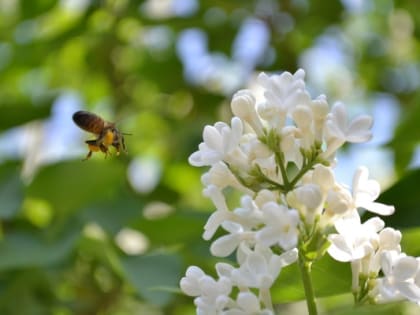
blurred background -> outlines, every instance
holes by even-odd
[[[385,220],[389,225],[403,230],[403,249],[410,255],[420,256],[420,193],[420,146],[420,2],[411,0],[251,0],[158,0],[140,1],[118,0],[0,0],[0,315],[55,315],[196,314],[192,300],[179,292],[178,284],[188,265],[195,264],[214,275],[215,258],[210,257],[209,244],[201,239],[204,224],[213,207],[201,194],[200,177],[204,170],[187,165],[188,156],[197,149],[204,125],[231,119],[230,98],[237,89],[254,87],[257,73],[305,70],[309,89],[313,97],[326,93],[330,104],[340,100],[347,104],[350,114],[369,113],[374,117],[373,140],[366,144],[346,147],[339,155],[338,178],[349,185],[353,171],[360,164],[369,166],[372,177],[380,181],[385,191],[380,200],[396,205],[396,214]],[[320,298],[320,309],[323,314],[355,314],[350,293],[350,266],[326,259],[315,266],[316,293]],[[129,154],[105,157],[96,152],[89,161],[81,162],[89,150],[83,141],[93,138],[73,124],[71,115],[78,110],[89,110],[110,121],[116,121],[120,131],[133,134],[125,137]],[[297,268],[289,267],[275,286],[273,298],[281,314],[306,314]],[[404,302],[375,308],[360,308],[359,314],[416,314],[418,308]]]

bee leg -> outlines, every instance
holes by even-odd
[[[84,159],[81,160],[84,161],[85,161],[89,159],[92,155],[92,151],[90,149],[87,155]]]
[[[124,137],[122,137],[121,140],[122,147],[124,152],[127,153],[128,153],[127,149],[126,148]]]
[[[116,151],[116,155],[119,156],[120,154],[120,145],[117,141],[117,143],[114,143],[113,146],[115,147]]]
[[[88,144],[89,151],[86,157],[86,158],[82,161],[87,160],[91,157],[93,152],[98,152],[100,149],[102,152],[102,148],[100,144],[98,147],[97,142],[97,140],[88,140],[84,142],[87,144]]]
[[[102,152],[105,154],[105,157],[106,159],[109,153],[108,147],[102,143],[99,146],[99,148],[101,151]]]

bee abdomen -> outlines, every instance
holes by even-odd
[[[82,129],[89,132],[99,135],[102,131],[104,129],[105,121],[100,117],[92,113],[85,111],[78,111],[73,114],[73,120],[76,124],[78,126]]]

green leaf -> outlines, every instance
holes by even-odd
[[[114,200],[99,203],[89,206],[82,211],[81,216],[86,223],[93,222],[97,223],[109,233],[114,234],[118,232],[123,227],[129,225],[130,222],[139,217],[141,206],[142,205],[140,200],[131,196],[120,196]]]
[[[48,100],[46,103],[41,106],[34,106],[27,104],[5,104],[0,106],[1,113],[0,118],[0,130],[4,130],[8,129],[12,127],[18,126],[33,120],[47,118],[49,115],[52,103],[52,100]]]
[[[321,259],[313,263],[312,266],[312,273],[311,275],[316,297],[325,297],[350,292],[351,288],[351,271],[349,263],[341,263],[334,260],[328,255],[326,255]],[[291,265],[286,267],[281,271],[280,276],[272,290],[273,301],[276,303],[282,303],[301,300],[305,299],[304,291],[297,262]]]
[[[351,302],[352,300],[350,296],[341,297],[341,296],[336,299],[336,305],[328,307],[323,306],[324,311],[323,314],[334,315],[395,315],[412,314],[404,311],[406,309],[404,303],[400,302],[384,304],[356,306],[356,308]],[[416,308],[418,306],[413,306]]]
[[[4,238],[0,243],[0,271],[17,268],[23,268],[37,266],[41,266],[45,267],[56,263],[66,258],[71,251],[78,237],[81,230],[79,226],[72,224],[62,234],[53,239],[41,233],[20,231],[15,231],[7,233]]]
[[[18,166],[16,163],[8,163],[0,166],[0,218],[5,219],[9,219],[15,216],[20,209],[23,199],[23,184],[20,177]]]
[[[386,204],[395,205],[395,212],[393,215],[381,218],[386,222],[387,226],[398,228],[420,226],[420,194],[415,192],[418,190],[418,185],[420,182],[420,169],[415,169],[415,170],[408,172],[404,177],[383,193],[379,197],[378,201]]]
[[[208,214],[192,212],[182,212],[178,211],[166,218],[151,220],[144,219],[138,222],[135,226],[145,234],[146,234],[151,241],[155,244],[166,245],[179,244],[184,242],[188,244],[198,239],[200,239],[203,232],[203,228],[207,219]]]
[[[390,147],[394,150],[395,156],[395,162],[397,170],[401,171],[405,169],[411,160],[416,147],[419,142],[420,126],[419,122],[420,118],[420,94],[410,100],[410,105],[412,105],[403,118],[396,129],[394,137],[388,145]]]
[[[416,256],[420,256],[420,227],[416,227],[418,228],[411,228],[402,230],[402,237],[401,244],[403,252],[407,253],[407,255]]]
[[[27,192],[27,196],[33,198],[44,199],[50,203],[53,209],[64,215],[81,209],[87,204],[100,201],[113,199],[121,188],[125,183],[125,175],[124,166],[118,161],[109,159],[105,160],[97,160],[64,162],[48,166],[41,170],[29,186]]]
[[[178,284],[181,276],[181,261],[178,256],[167,254],[152,254],[150,255],[123,258],[122,261],[123,268],[128,281],[131,282],[139,294],[151,303],[162,306],[170,302],[173,298],[173,294],[174,288],[178,288]]]

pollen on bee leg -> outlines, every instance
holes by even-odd
[[[97,145],[89,144],[88,145],[89,150],[94,152],[98,152],[100,149]]]
[[[105,133],[104,141],[103,141],[106,146],[108,146],[112,144],[114,140],[114,134],[112,130],[107,130],[106,135]]]

